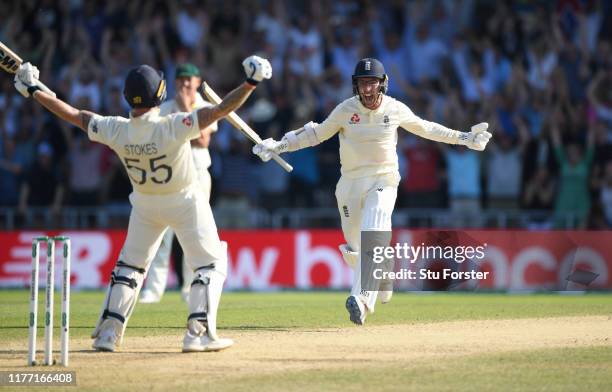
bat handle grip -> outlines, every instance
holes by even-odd
[[[282,168],[288,172],[292,172],[293,168],[293,167],[277,154],[276,153],[272,153],[272,159],[278,163]]]
[[[46,93],[54,97],[56,97],[56,94],[51,90],[44,84],[39,80],[37,85],[38,85],[39,88]]]

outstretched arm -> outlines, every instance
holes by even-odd
[[[202,130],[208,127],[209,125],[241,107],[251,94],[255,88],[255,85],[245,82],[233,90],[223,98],[222,102],[217,105],[201,108],[197,110],[198,121],[200,129]]]
[[[204,129],[214,122],[226,116],[241,107],[256,87],[258,83],[265,79],[270,79],[272,75],[272,68],[268,60],[255,55],[252,55],[245,59],[242,64],[247,78],[246,81],[226,95],[220,103],[214,106],[202,108],[197,111],[198,121],[200,129]]]
[[[87,132],[87,128],[90,120],[94,115],[94,113],[86,111],[79,110],[66,103],[60,99],[55,97],[55,94],[46,92],[41,89],[41,84],[38,79],[39,73],[37,68],[29,63],[25,63],[20,66],[15,76],[14,83],[16,88],[23,96],[27,98],[31,96],[44,107],[61,119]]]
[[[47,109],[58,117],[81,129],[86,132],[91,118],[96,114],[92,112],[77,109],[61,100],[42,91],[37,91],[33,93],[34,99]]]

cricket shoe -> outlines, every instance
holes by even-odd
[[[185,334],[183,341],[183,345],[182,352],[213,352],[220,351],[226,349],[230,347],[234,344],[233,340],[224,338],[220,338],[213,340],[206,334],[199,336],[194,335],[188,330]]]
[[[347,298],[345,306],[348,312],[349,312],[350,320],[354,323],[358,325],[364,325],[366,316],[366,307],[358,297],[352,295]]]
[[[143,290],[141,293],[139,300],[140,303],[149,304],[155,303],[159,303],[161,300],[161,298],[149,290]]]
[[[380,300],[381,304],[384,304],[389,303],[393,295],[393,281],[387,280],[380,282],[378,297]]]
[[[97,351],[114,352],[117,344],[118,338],[117,331],[122,329],[121,323],[117,320],[110,318],[103,321],[98,334],[93,343],[92,347]]]

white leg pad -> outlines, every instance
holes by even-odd
[[[115,319],[121,323],[122,327],[117,336],[117,345],[121,344],[124,332],[138,298],[138,295],[143,283],[145,270],[143,269],[131,266],[119,261],[113,271],[111,276],[111,280],[102,312],[91,338],[97,338],[106,323],[103,322],[110,318]]]
[[[195,270],[195,276],[190,289],[188,305],[189,305],[188,329],[191,334],[197,336],[201,336],[206,333],[210,338],[214,340],[218,339],[216,330],[217,314],[219,304],[227,271],[226,242],[225,247],[224,257],[213,264]]]

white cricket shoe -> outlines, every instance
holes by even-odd
[[[144,289],[141,293],[139,300],[140,303],[149,304],[155,303],[159,303],[161,301],[161,297],[155,294],[150,290],[149,290]]]
[[[348,312],[349,312],[350,320],[354,323],[358,325],[364,325],[366,316],[366,308],[362,301],[357,297],[352,295],[347,298],[345,306]]]
[[[206,334],[199,336],[194,335],[188,330],[185,334],[183,341],[183,345],[182,352],[213,352],[220,351],[226,349],[230,347],[234,344],[233,340],[224,338],[220,338],[213,340]]]
[[[121,330],[122,326],[120,321],[110,318],[103,321],[98,334],[93,343],[92,347],[97,351],[114,352],[117,344],[118,338],[117,331]]]

